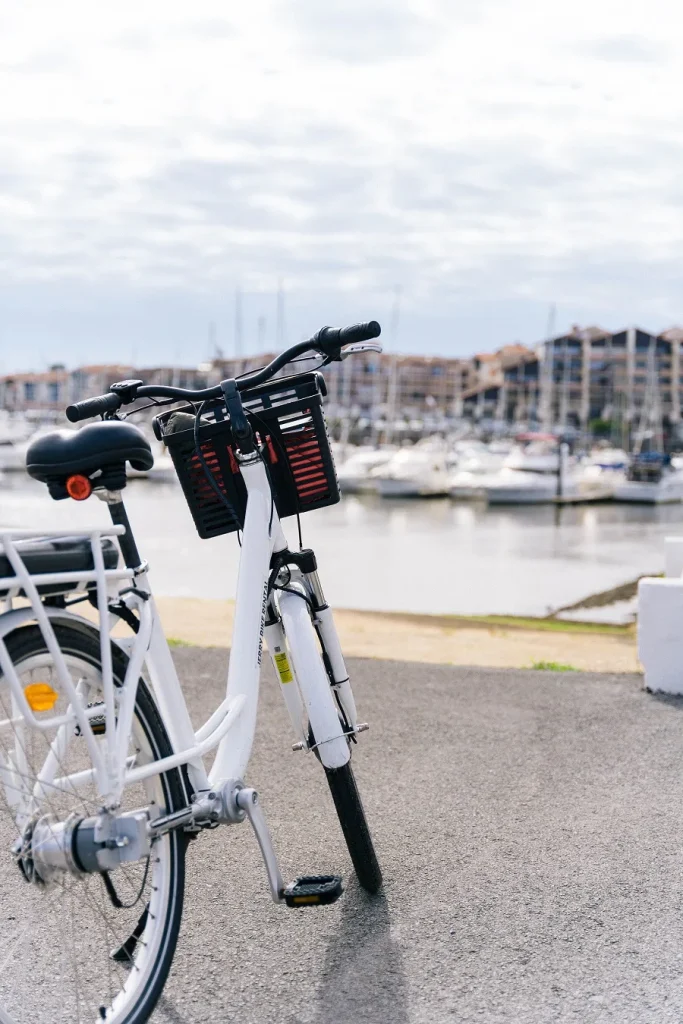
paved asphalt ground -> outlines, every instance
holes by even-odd
[[[441,1024],[445,1022],[677,1022],[683,1020],[683,703],[645,694],[640,677],[463,668],[357,660],[350,665],[361,716],[372,723],[353,757],[386,880],[384,895],[370,899],[356,886],[319,765],[311,755],[291,753],[287,718],[271,672],[265,671],[259,728],[248,781],[259,789],[287,879],[304,872],[343,873],[348,890],[334,907],[291,910],[270,903],[257,846],[247,824],[203,835],[190,849],[185,919],[173,973],[155,1024]],[[188,648],[175,652],[197,722],[216,705],[224,686],[226,652]]]

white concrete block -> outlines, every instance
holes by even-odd
[[[679,695],[683,695],[683,578],[642,578],[638,586],[638,655],[644,669],[646,686],[653,691]]]
[[[665,573],[666,577],[680,577],[683,573],[683,537],[676,537],[670,536],[664,538],[665,548]]]

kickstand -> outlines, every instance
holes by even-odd
[[[138,941],[145,929],[149,912],[149,904],[147,904],[140,917],[133,931],[129,937],[119,948],[112,951],[110,955],[112,960],[119,963],[132,964],[135,951]]]

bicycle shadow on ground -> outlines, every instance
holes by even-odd
[[[350,881],[342,898],[340,926],[330,938],[318,990],[318,1003],[312,1024],[357,1024],[390,1021],[394,1024],[408,1024],[408,986],[399,945],[391,936],[389,907],[385,895],[369,896],[362,890],[354,876]]]
[[[683,695],[676,695],[660,692],[653,692],[645,687],[644,689],[649,699],[669,706],[683,711]]]

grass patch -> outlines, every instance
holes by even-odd
[[[455,616],[449,617],[452,625],[457,626],[484,626],[566,633],[588,633],[605,635],[628,636],[634,633],[636,627],[632,624],[623,625],[573,621],[550,618],[520,617],[514,616],[489,615],[487,616]]]
[[[545,661],[542,660],[533,662],[530,667],[535,670],[546,671],[564,672],[577,671],[579,670],[575,667],[568,664],[552,661]]]
[[[188,641],[179,638],[173,637],[168,637],[167,640],[169,647],[191,647],[196,645]]]

